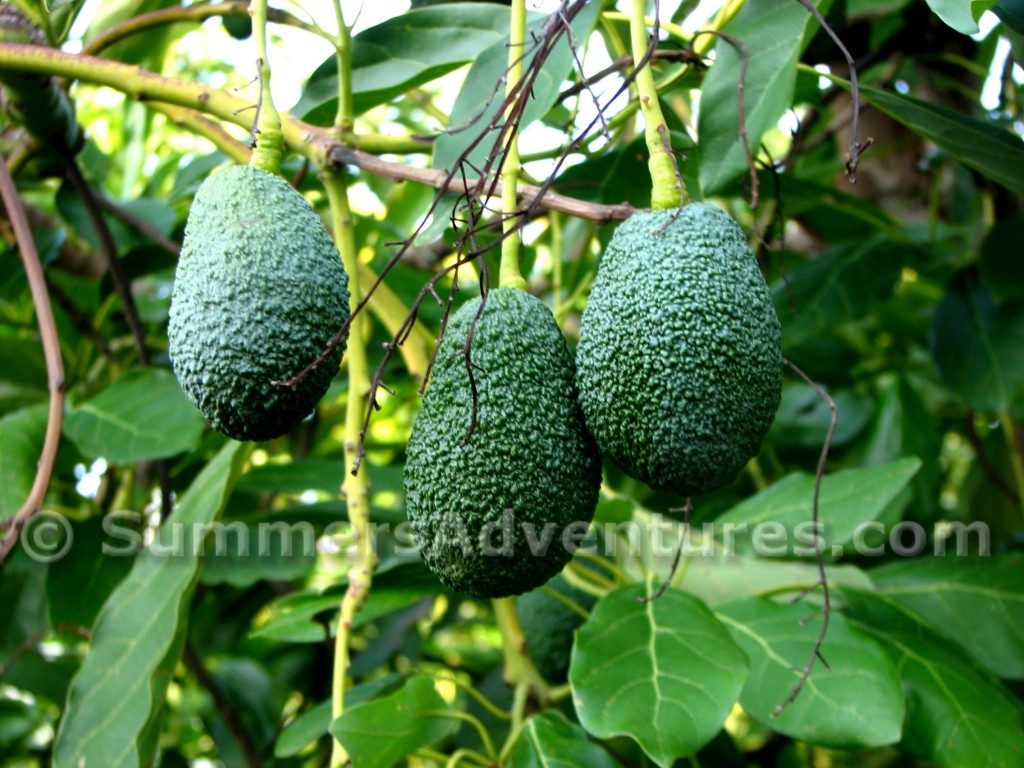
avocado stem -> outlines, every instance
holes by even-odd
[[[547,684],[534,665],[528,654],[527,642],[522,630],[516,610],[514,597],[492,599],[492,605],[495,617],[502,639],[504,662],[504,679],[507,684],[514,687],[522,685],[527,687],[543,702],[547,701],[549,692]]]
[[[646,61],[649,45],[645,15],[646,5],[645,0],[631,0],[630,32],[633,61],[636,68],[635,81],[639,97],[639,101],[645,124],[645,141],[649,154],[648,164],[652,182],[651,202],[653,210],[661,210],[679,207],[685,194],[682,178],[677,172],[675,163],[669,153],[667,126],[660,106],[651,68],[650,61]]]
[[[267,18],[267,0],[253,0],[250,11],[253,22],[253,35],[256,45],[259,74],[260,92],[257,104],[257,115],[255,120],[253,153],[249,164],[275,174],[279,173],[282,159],[283,136],[281,118],[273,103],[271,93],[271,71],[267,54],[266,36]]]
[[[351,28],[347,25],[340,0],[333,0],[334,10],[338,28],[338,33],[335,43],[337,68],[338,72],[338,107],[335,119],[335,125],[341,136],[352,133],[354,126],[354,106],[351,81],[352,68],[351,63]]]
[[[511,7],[508,62],[506,86],[506,130],[507,140],[505,157],[501,167],[502,191],[503,230],[504,238],[501,244],[501,258],[499,272],[499,286],[526,290],[527,284],[521,273],[519,261],[521,248],[518,233],[514,231],[517,227],[518,185],[521,163],[518,147],[518,126],[509,122],[516,110],[515,102],[526,97],[521,91],[523,75],[523,61],[525,54],[526,22],[526,9],[525,0],[512,0]],[[509,98],[518,93],[513,100]]]

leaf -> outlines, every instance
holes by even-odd
[[[356,116],[417,86],[437,78],[477,58],[481,51],[504,38],[508,27],[508,9],[494,4],[465,2],[412,10],[362,31],[352,39],[351,56],[353,104]],[[291,111],[308,122],[318,125],[330,125],[336,116],[338,90],[336,57],[331,55],[311,76],[299,101]]]
[[[814,542],[811,518],[814,477],[803,473],[793,473],[730,509],[716,519],[716,528],[725,541],[727,550],[774,556],[785,554],[812,555]],[[859,554],[855,551],[862,543],[867,524],[883,519],[921,466],[921,461],[915,457],[908,457],[884,465],[840,471],[823,477],[819,501],[819,530],[825,555]]]
[[[448,706],[437,691],[431,678],[426,676],[415,676],[410,678],[402,689],[392,694],[351,707],[331,724],[330,731],[340,742],[350,756],[353,768],[389,768],[404,757],[421,748],[434,744],[452,731],[456,721],[448,715]]]
[[[185,638],[188,610],[201,560],[198,551],[209,525],[219,516],[248,451],[241,443],[230,442],[208,463],[189,488],[179,506],[160,529],[153,543],[139,554],[129,575],[118,585],[98,615],[86,657],[72,684],[55,742],[53,765],[57,768],[142,766],[154,742],[162,702]]]
[[[743,93],[747,141],[755,156],[763,133],[774,126],[790,106],[794,93],[799,55],[810,38],[808,32],[814,17],[798,4],[783,0],[760,0],[744,4],[723,31],[738,39],[745,47],[749,57],[742,90],[739,85],[742,54],[724,38],[715,43],[715,60],[702,85],[698,130],[701,187],[704,195],[718,194],[748,169],[748,163],[740,136],[738,110],[738,94]],[[821,13],[827,10],[831,0],[811,0]]]
[[[579,726],[569,722],[562,714],[556,711],[548,711],[532,716],[524,725],[512,750],[508,765],[512,768],[621,768],[620,764],[598,745],[589,741],[585,732]]]
[[[198,411],[185,397],[172,373],[166,369],[150,368],[128,372],[96,396],[77,405],[65,419],[64,432],[82,453],[93,458],[102,457],[115,464],[126,464],[149,459],[166,458],[182,452],[196,450],[205,424]]]
[[[1019,400],[1024,389],[1024,300],[998,306],[974,270],[967,270],[955,277],[945,295],[936,307],[931,330],[931,350],[940,378],[969,408],[996,414],[1009,409]]]
[[[26,499],[33,485],[45,433],[48,415],[48,406],[44,404],[11,413],[0,419],[0,521],[13,517]]]
[[[976,766],[1001,766],[1005,768],[1021,768],[1024,764],[1024,752],[1020,735],[1024,730],[1024,709],[1019,701],[997,681],[948,648],[948,641],[933,634],[885,597],[855,590],[843,589],[850,616],[859,628],[872,636],[892,656],[904,687],[907,708],[900,749],[952,768],[972,768]]]
[[[783,388],[781,402],[770,430],[771,439],[780,444],[820,449],[827,435],[831,419],[831,408],[815,389],[805,383],[794,383]],[[832,443],[833,447],[845,445],[855,438],[863,429],[871,417],[875,406],[869,398],[855,391],[845,390],[831,395],[838,411],[843,416],[838,420]]]
[[[1024,0],[1000,0],[992,8],[993,12],[998,16],[1000,20],[1017,33],[1024,34]]]
[[[818,661],[800,694],[774,719],[775,709],[788,697],[810,656],[822,623],[820,616],[808,622],[808,605],[776,602],[763,598],[754,598],[721,606],[715,613],[750,659],[751,673],[740,697],[741,706],[753,717],[775,731],[810,744],[839,749],[858,749],[893,744],[899,740],[904,712],[904,699],[897,672],[885,650],[837,613],[833,612],[821,651],[830,668]]]
[[[449,131],[439,135],[435,143],[432,166],[450,171],[460,156],[480,134],[496,115],[505,97],[505,82],[508,64],[508,34],[476,56],[452,108],[449,120]],[[531,89],[531,97],[520,121],[519,130],[523,131],[529,124],[545,115],[555,105],[562,84],[575,65],[567,35],[563,34],[545,61]],[[596,23],[601,3],[587,3],[570,24],[576,39],[585,40]],[[492,151],[499,132],[491,131],[468,155],[469,167],[481,168]],[[531,14],[526,33],[527,42],[541,35],[541,27],[549,17]],[[523,65],[525,71],[534,59],[536,51],[530,45]]]
[[[993,124],[910,96],[891,93],[874,87],[861,85],[860,91],[861,98],[921,136],[933,142],[954,158],[1017,194],[1024,194],[1024,144],[1019,136]],[[833,81],[845,88],[849,87],[848,83],[833,77]]]
[[[344,460],[313,457],[308,457],[298,461],[283,463],[268,463],[254,468],[241,477],[236,489],[241,492],[260,493],[277,493],[300,494],[309,490],[316,490],[336,493],[344,480],[346,469]]]
[[[983,13],[991,8],[996,4],[996,0],[937,0],[927,0],[928,4],[932,11],[942,19],[948,26],[965,35],[976,35],[980,30],[977,22]]]
[[[691,755],[716,736],[735,703],[748,673],[747,658],[707,607],[698,598],[671,588],[656,600],[640,603],[637,598],[653,594],[652,585],[631,585],[609,593],[598,602],[587,621],[579,628],[570,664],[570,677],[577,714],[585,730],[601,739],[627,734],[660,766],[667,768],[678,758]]]
[[[1002,301],[1017,299],[1024,299],[1024,273],[1020,270],[1019,259],[1020,242],[1024,242],[1024,215],[1017,215],[996,222],[986,235],[982,244],[980,266],[982,278],[995,299]]]
[[[879,595],[900,606],[903,611],[938,634],[945,635],[971,655],[977,664],[998,677],[1024,680],[1024,555],[1016,554],[990,557],[953,557],[899,561],[872,570],[871,574]]]
[[[772,286],[772,297],[783,328],[783,344],[788,348],[832,334],[836,326],[851,320],[860,320],[876,306],[891,295],[899,279],[903,255],[902,248],[892,241],[876,236],[868,236],[858,241],[831,249],[798,265],[788,276],[788,283],[780,281]]]
[[[256,525],[248,525],[238,520],[226,521],[215,530],[207,551],[201,574],[201,581],[206,584],[229,584],[235,587],[247,587],[264,580],[286,582],[303,576],[311,570],[316,561],[316,536],[312,525],[292,524],[281,521],[264,521]]]

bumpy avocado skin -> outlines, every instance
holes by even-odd
[[[536,668],[547,681],[557,684],[564,682],[567,677],[575,630],[584,622],[583,616],[565,604],[538,589],[525,594],[517,600],[516,609],[531,658]],[[545,586],[571,599],[585,610],[590,610],[597,601],[594,596],[573,588],[560,573],[549,580]]]
[[[217,431],[238,440],[267,440],[288,432],[313,410],[337,372],[345,346],[344,339],[322,363],[292,388],[270,383],[290,379],[321,354],[349,316],[348,277],[324,224],[305,199],[280,177],[255,167],[229,166],[212,174],[199,188],[189,214],[171,302],[168,334],[172,367],[183,389]]]
[[[652,486],[687,496],[708,492],[730,482],[759,448],[780,403],[782,378],[781,327],[764,280],[741,228],[727,213],[710,204],[694,203],[679,210],[636,213],[618,227],[605,251],[581,323],[577,359],[580,399],[586,421],[602,452],[629,475]]]
[[[513,288],[492,288],[474,330],[470,353],[477,394],[477,423],[469,439],[473,398],[464,350],[468,333],[480,307],[480,298],[469,301],[451,317],[408,446],[405,480],[408,513],[421,554],[429,568],[451,589],[478,598],[504,597],[535,589],[561,570],[573,554],[563,543],[565,528],[578,521],[577,540],[584,534],[596,505],[600,483],[600,464],[594,441],[585,428],[577,400],[572,357],[550,310],[538,299]]]

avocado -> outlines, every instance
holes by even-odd
[[[713,491],[731,481],[759,449],[780,402],[782,377],[781,327],[762,274],[741,228],[728,213],[708,203],[692,203],[680,209],[636,213],[618,227],[604,252],[581,322],[577,359],[580,400],[585,419],[603,454],[629,475],[654,487],[687,496]]]
[[[577,542],[585,534],[596,505],[601,476],[598,452],[579,412],[572,357],[554,317],[542,301],[516,288],[500,287],[488,291],[482,310],[480,297],[465,303],[450,319],[408,444],[405,480],[408,513],[420,551],[428,567],[451,589],[478,598],[506,597],[532,590],[558,573],[571,558]],[[473,328],[469,361],[465,353],[467,336]]]
[[[309,414],[324,395],[338,369],[345,346],[344,338],[317,367],[292,387],[275,384],[295,376],[325,351],[349,317],[348,278],[331,237],[306,199],[279,176],[252,166],[234,165],[215,171],[200,185],[189,213],[171,301],[168,335],[172,367],[184,391],[216,430],[237,440],[266,440],[287,433]]]
[[[531,659],[542,676],[551,683],[561,683],[566,680],[573,643],[575,630],[584,622],[584,617],[564,603],[546,593],[539,588],[520,597],[516,602],[516,610]],[[598,600],[595,596],[572,587],[561,573],[547,582],[544,586],[572,600],[588,612]]]

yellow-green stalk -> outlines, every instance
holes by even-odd
[[[520,271],[520,238],[514,231],[518,222],[515,213],[518,207],[517,190],[521,164],[518,148],[518,131],[508,126],[509,133],[506,152],[501,173],[502,191],[503,232],[506,236],[502,242],[499,281],[500,286],[525,289],[527,284]],[[517,89],[523,76],[523,61],[525,49],[526,11],[525,0],[512,0],[511,11],[506,96],[510,95]],[[510,117],[514,106],[511,102],[506,109],[506,118]],[[525,98],[525,94],[520,93],[518,98]]]

